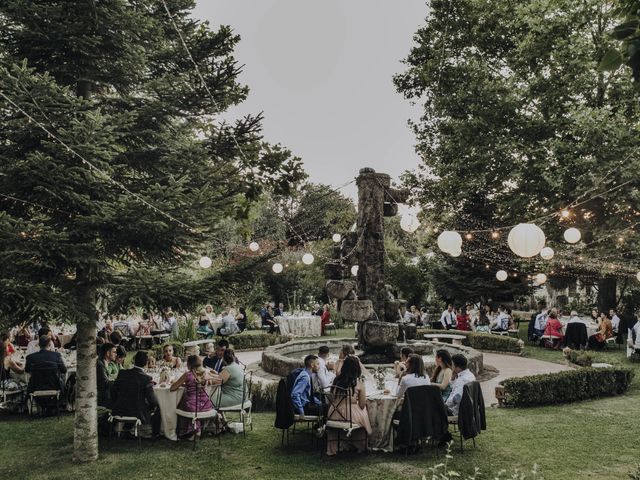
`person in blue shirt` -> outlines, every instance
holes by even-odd
[[[313,376],[319,371],[320,364],[317,356],[313,355],[309,355],[304,359],[305,369],[298,374],[291,392],[292,401],[296,415],[320,415],[322,412],[322,402],[315,394],[313,386]]]

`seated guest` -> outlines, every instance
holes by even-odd
[[[324,345],[319,347],[318,354],[319,370],[318,368],[317,377],[319,388],[323,390],[330,387],[335,377],[334,373],[329,371],[327,365],[327,361],[330,351],[328,346]]]
[[[171,369],[180,368],[182,364],[182,360],[178,357],[174,356],[174,349],[173,345],[169,344],[165,344],[162,351],[163,352],[162,357],[160,361],[160,366],[170,367]]]
[[[338,360],[335,365],[335,374],[339,375],[343,364],[345,359],[349,356],[355,356],[358,360],[360,362],[360,358],[355,355],[355,351],[354,347],[350,344],[344,344],[341,349]],[[367,369],[360,363],[361,371],[366,375]]]
[[[222,314],[223,326],[219,329],[218,334],[222,336],[228,336],[241,332],[236,322],[235,315],[228,311],[223,311]]]
[[[17,346],[22,347],[27,347],[32,339],[32,333],[28,325],[24,324],[20,326],[20,327],[16,336],[16,342]]]
[[[358,359],[354,356],[348,356],[343,363],[340,375],[335,378],[331,392],[334,399],[331,403],[327,418],[338,421],[350,421],[363,427],[354,431],[347,437],[344,432],[331,429],[327,429],[327,456],[334,456],[338,450],[338,446],[348,448],[353,445],[359,453],[367,451],[366,439],[372,432],[366,405],[367,400],[365,386],[361,379],[362,373]],[[348,399],[340,401],[339,395],[349,395]]]
[[[26,359],[25,372],[31,374],[27,389],[27,393],[42,390],[58,390],[63,391],[63,380],[62,376],[67,370],[66,366],[60,353],[53,351],[53,343],[51,339],[48,335],[43,335],[38,339],[40,351],[27,355]]]
[[[331,316],[329,307],[328,303],[323,306],[323,311],[321,315],[321,335],[325,335],[325,328],[327,324],[331,323]]]
[[[451,355],[448,350],[442,349],[436,351],[435,361],[436,367],[431,378],[432,385],[436,386],[440,388],[443,401],[446,401],[451,391],[451,380],[453,372]]]
[[[217,372],[220,372],[222,365],[220,366],[220,370],[215,369],[218,360],[222,361],[222,355],[218,358],[217,351],[217,346],[213,343],[208,343],[204,346],[204,350],[203,352],[204,356],[203,361],[203,367],[208,368]]]
[[[275,317],[279,316],[283,316],[285,312],[284,305],[283,303],[279,303],[277,307],[276,307],[274,311],[274,315]]]
[[[314,306],[313,315],[316,316],[321,316],[324,310],[322,306],[319,304],[315,304]]]
[[[117,331],[115,331],[108,335],[109,341],[109,343],[111,343],[117,347],[121,345],[123,341],[123,337],[121,332]]]
[[[467,313],[465,308],[461,308],[456,317],[456,329],[462,331],[471,331],[471,327],[470,318]]]
[[[409,355],[414,353],[412,348],[408,347],[403,347],[400,352],[400,360],[394,362],[394,369],[396,378],[401,378],[405,373],[407,369],[408,359]]]
[[[212,305],[211,304],[207,304],[204,308],[204,314],[207,318],[210,321],[215,319],[216,318],[216,314]]]
[[[204,309],[200,313],[197,332],[203,335],[207,338],[211,338],[216,334],[211,326],[210,321]]]
[[[544,334],[544,330],[545,330],[548,317],[548,312],[544,306],[543,306],[540,313],[536,315],[536,317],[534,321],[534,325],[531,339],[535,341]]]
[[[213,409],[213,405],[205,389],[206,385],[211,384],[213,379],[202,366],[202,361],[198,355],[191,355],[187,357],[187,371],[177,380],[171,385],[170,390],[173,392],[178,390],[181,386],[185,386],[185,391],[177,408],[189,412],[205,412]],[[178,416],[177,433],[178,437],[182,438],[193,434],[200,435],[201,431],[201,421],[197,420],[194,433],[194,425],[190,418]]]
[[[321,401],[316,395],[313,385],[313,377],[317,372],[319,368],[318,358],[314,355],[308,355],[304,360],[305,369],[300,372],[296,379],[291,392],[291,396],[295,414],[299,416],[310,415],[322,415],[322,405]]]
[[[224,355],[225,350],[229,348],[229,342],[225,339],[221,339],[217,344],[212,356],[209,351],[207,358],[205,358],[203,363],[205,367],[209,368],[213,370],[217,373],[220,373],[225,366]],[[207,344],[208,349],[213,344]]]
[[[39,343],[40,337],[45,336],[49,337],[51,339],[52,337],[50,329],[47,327],[41,327],[38,331],[38,335],[36,339],[29,342],[27,346],[26,353],[27,356],[33,353],[37,352],[41,349]],[[56,347],[53,344],[52,349]]]
[[[618,334],[620,325],[620,321],[621,321],[615,309],[610,309],[609,313],[609,317],[611,322],[613,334],[616,335]]]
[[[141,436],[158,435],[160,430],[160,423],[161,419],[157,400],[154,393],[152,378],[144,372],[143,368],[147,365],[149,356],[146,351],[138,351],[134,357],[133,362],[134,366],[130,369],[121,369],[113,386],[112,395],[112,415],[136,417],[141,420],[143,427]]]
[[[163,325],[165,332],[170,334],[174,336],[178,333],[178,323],[176,318],[174,314],[170,308],[167,308],[164,314]]]
[[[236,322],[240,332],[243,332],[247,327],[247,321],[248,321],[246,312],[245,308],[241,307],[240,306],[238,314],[236,316]]]
[[[605,313],[603,313],[601,319],[599,326],[599,330],[593,335],[589,337],[588,344],[588,349],[600,350],[604,348],[606,344],[607,339],[613,336],[613,331],[611,322]]]
[[[270,305],[266,304],[260,311],[261,321],[262,327],[269,327],[268,333],[274,333],[277,328],[277,323],[274,319],[273,315],[270,312]]]
[[[5,346],[5,354],[11,356],[16,350],[14,346],[11,342],[10,333],[3,332],[0,336],[0,341],[1,343],[2,341]]]
[[[455,377],[451,386],[451,392],[445,403],[449,415],[455,416],[458,415],[459,406],[462,399],[463,389],[465,384],[475,381],[476,379],[474,375],[467,367],[468,362],[465,356],[461,354],[456,354],[452,356],[453,369]]]
[[[628,341],[627,357],[629,357],[636,351],[640,352],[640,315],[638,315],[636,323],[628,329]]]
[[[430,378],[426,376],[425,371],[424,362],[421,356],[413,353],[409,355],[407,365],[407,371],[400,381],[396,391],[396,397],[402,398],[407,389],[415,386],[430,385]]]
[[[24,375],[24,369],[22,364],[13,360],[6,352],[7,348],[2,339],[0,339],[0,392],[9,391],[14,391],[24,392],[26,385],[21,381],[19,376]],[[8,395],[3,404],[3,408],[16,412],[20,411],[22,403],[22,394],[18,395]]]
[[[157,312],[150,310],[149,313],[149,317],[151,325],[151,335],[158,335],[166,333],[171,333],[169,332],[165,332],[164,327],[162,316]]]
[[[500,305],[498,308],[498,314],[495,319],[491,324],[490,327],[492,331],[508,331],[509,325],[509,317],[505,310],[504,306]]]
[[[570,313],[570,318],[568,321],[568,323],[582,323],[586,325],[587,322],[578,316],[578,314],[576,310],[572,310]]]
[[[249,392],[244,392],[244,369],[237,363],[234,350],[227,347],[223,354],[224,366],[218,376],[214,378],[213,385],[219,385],[218,394],[213,396],[216,407],[228,407],[242,404],[243,397]]]
[[[549,313],[549,315],[543,335],[552,337],[551,340],[550,345],[552,348],[559,349],[564,339],[563,326],[558,317],[557,311],[554,307]]]
[[[476,333],[490,333],[490,323],[491,323],[490,319],[491,307],[488,305],[484,305],[480,310],[475,328]]]
[[[124,367],[124,363],[126,359],[126,352],[125,348],[121,345],[116,346],[116,358],[114,363],[117,369],[116,378],[119,371],[123,369]]]
[[[97,399],[98,405],[107,408],[111,408],[111,391],[115,377],[118,373],[115,365],[116,351],[116,346],[110,343],[106,343],[100,346],[100,354],[96,364],[97,386]]]

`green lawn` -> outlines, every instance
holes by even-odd
[[[429,467],[443,459],[428,451],[419,455],[375,454],[328,459],[310,446],[310,439],[305,435],[296,436],[289,450],[280,449],[280,433],[273,428],[274,413],[254,414],[254,431],[248,433],[247,438],[230,434],[223,436],[221,448],[215,438],[206,438],[193,453],[190,443],[174,443],[164,440],[154,443],[144,443],[140,449],[134,441],[102,442],[100,459],[95,465],[79,466],[71,465],[72,433],[72,416],[36,420],[0,416],[0,461],[2,478],[51,479],[88,478],[92,479],[137,478],[186,479],[192,478],[267,479],[334,479],[356,478],[395,479],[402,478],[421,479]],[[632,365],[639,374],[627,395],[560,406],[529,409],[487,409],[488,430],[478,440],[478,448],[453,453],[452,468],[470,474],[477,465],[488,477],[502,469],[528,471],[537,463],[545,479],[591,478],[596,479],[625,479],[640,460],[639,440],[640,424],[640,366]],[[527,355],[544,360],[563,362],[561,353],[527,346]],[[624,351],[614,349],[597,355],[596,360],[629,365],[624,358]]]

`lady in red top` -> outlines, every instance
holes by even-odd
[[[456,316],[456,329],[462,331],[471,331],[470,317],[467,313],[465,308],[461,308]]]
[[[550,336],[551,338],[550,346],[553,348],[559,349],[563,342],[564,338],[563,327],[562,323],[558,319],[557,309],[553,308],[549,314],[544,332],[544,336]]]
[[[330,323],[331,323],[330,316],[329,305],[325,304],[323,308],[323,312],[321,316],[321,335],[325,335],[325,326]]]

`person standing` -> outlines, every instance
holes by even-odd
[[[447,309],[442,312],[440,319],[441,328],[448,330],[454,328],[456,325],[456,316],[453,305],[449,304],[447,307]]]
[[[325,331],[326,325],[328,325],[331,321],[331,316],[328,303],[323,306],[323,311],[321,317],[321,335],[323,336],[325,335]]]

